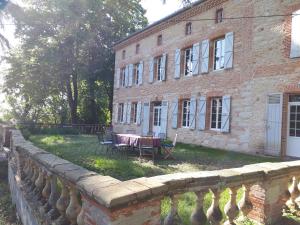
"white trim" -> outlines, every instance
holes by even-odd
[[[225,37],[223,38],[219,38],[214,40],[213,43],[213,71],[221,71],[225,69]],[[221,46],[221,56],[222,54],[222,49],[224,49],[224,54],[223,59],[224,57],[224,63],[223,68],[215,69],[216,64],[214,63],[216,63],[215,60],[216,54],[215,56],[216,48],[216,42],[219,41],[223,41],[220,43],[224,43]]]
[[[222,113],[219,114],[218,109],[219,107],[218,106],[220,106],[219,100],[221,100],[222,103],[222,97],[213,97],[212,99],[211,97],[211,101],[210,116],[210,130],[214,131],[218,131],[221,132],[222,125],[221,128],[212,128],[212,113],[213,101],[214,99],[218,99],[217,103],[217,114],[216,123],[216,127],[218,127],[218,122],[219,122],[218,120],[220,116],[222,121]]]

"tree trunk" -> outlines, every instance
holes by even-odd
[[[71,76],[73,77],[69,76],[66,80],[66,86],[68,101],[69,106],[71,115],[71,122],[72,124],[76,124],[78,121],[77,111],[78,99],[78,91],[77,80],[77,76],[75,75]]]

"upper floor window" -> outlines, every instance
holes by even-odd
[[[184,50],[184,74],[185,76],[189,76],[192,75],[192,71],[193,55],[193,49],[194,48],[190,47]]]
[[[162,35],[158,35],[157,40],[157,44],[158,46],[162,45]]]
[[[132,102],[131,111],[131,122],[136,124],[137,122],[137,105],[138,105],[135,101],[133,104]]]
[[[222,116],[222,98],[213,98],[211,102],[211,129],[214,130],[221,130]]]
[[[123,87],[127,86],[126,85],[126,68],[125,67],[121,69],[120,79],[121,78],[120,80],[122,88]]]
[[[140,44],[137,44],[136,47],[136,54],[139,54],[140,50]]]
[[[122,59],[125,59],[126,55],[126,50],[123,50],[122,53]]]
[[[225,61],[224,59],[225,55],[225,38],[221,38],[214,41],[214,55],[213,59],[214,65],[214,70],[219,70],[224,69],[224,65]]]
[[[163,57],[162,55],[155,58],[155,70],[156,78],[158,81],[162,81],[163,79]]]
[[[123,118],[124,108],[124,103],[120,103],[118,106],[118,122],[123,123],[124,122],[123,120],[124,116]]]
[[[138,63],[134,65],[134,78],[133,83],[136,85],[140,84],[139,83],[139,72],[140,74],[139,67],[139,63]]]
[[[190,99],[186,99],[188,100],[183,100],[182,105],[182,127],[185,128],[189,128],[190,124],[190,107],[191,103]]]
[[[216,18],[215,19],[216,23],[221,23],[223,20],[223,9],[218,9],[216,12]]]
[[[192,32],[192,23],[190,22],[186,24],[185,29],[185,33],[186,35],[190,35]]]

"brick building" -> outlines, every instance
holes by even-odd
[[[156,135],[163,133],[172,139],[177,132],[179,141],[235,151],[283,156],[300,156],[300,0],[202,0],[169,16],[122,40],[115,45],[116,54],[114,96],[113,124],[115,132],[126,132],[130,130],[143,135],[150,133]]]

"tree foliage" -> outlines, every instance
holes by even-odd
[[[108,122],[112,106],[112,98],[114,63],[113,45],[116,41],[145,26],[147,22],[144,9],[140,6],[140,0],[50,0],[25,0],[26,6],[18,15],[13,15],[16,22],[16,35],[21,41],[21,45],[16,49],[11,50],[7,62],[11,65],[5,79],[5,85],[9,103],[13,106],[12,115],[17,119],[23,121],[88,123]]]

